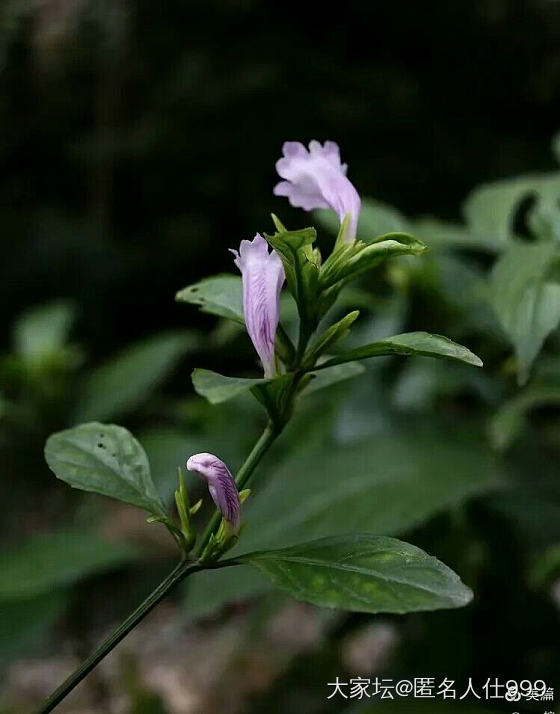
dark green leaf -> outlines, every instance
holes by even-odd
[[[323,369],[337,364],[384,355],[418,355],[453,360],[481,367],[483,362],[467,348],[450,340],[445,337],[424,332],[412,332],[394,336],[381,341],[372,343],[338,355],[329,359],[317,368]]]
[[[153,391],[166,377],[185,353],[198,345],[198,338],[190,332],[175,332],[155,336],[138,344],[131,346],[96,369],[88,375],[79,394],[75,417],[76,423],[95,419],[111,419],[131,411],[147,399]]]
[[[152,513],[162,515],[166,513],[151,479],[149,463],[143,448],[130,432],[123,427],[92,422],[51,435],[47,441],[45,449],[45,457],[49,466],[57,477],[75,488],[97,493],[143,508]]]
[[[370,530],[385,534],[396,535],[419,524],[435,513],[478,493],[486,492],[497,487],[500,481],[497,463],[491,452],[477,444],[475,440],[451,438],[449,434],[440,437],[383,437],[363,441],[344,447],[321,445],[295,453],[274,472],[268,482],[247,503],[247,526],[241,542],[247,547],[273,547],[292,544],[308,539],[358,530]]]
[[[543,587],[554,577],[560,576],[560,543],[550,547],[543,553],[538,556],[531,568],[529,576],[531,581],[535,587]]]
[[[491,441],[494,447],[501,450],[507,448],[518,436],[526,422],[527,413],[532,409],[543,406],[560,404],[560,387],[556,385],[535,384],[529,386],[513,398],[501,406],[492,419],[489,428]]]
[[[224,274],[207,278],[183,289],[176,294],[176,301],[198,305],[201,311],[207,313],[230,319],[244,325],[242,280],[241,276]]]
[[[171,427],[155,427],[140,433],[139,437],[148,457],[151,468],[152,478],[159,492],[167,499],[171,498],[177,486],[177,470],[179,466],[184,467],[186,461],[189,456],[200,451],[201,442],[203,441],[207,450],[212,451],[213,447],[207,446],[208,434],[202,435],[193,433],[189,430],[181,430]]]
[[[465,606],[472,598],[472,593],[451,569],[413,545],[391,538],[366,534],[357,534],[327,538],[279,550],[261,551],[237,557],[237,561],[250,564],[295,598],[323,607],[334,607],[353,611],[375,613],[381,612],[402,613]]]
[[[34,535],[10,551],[2,553],[2,565],[0,569],[0,600],[8,600],[26,598],[49,592],[54,588],[70,584],[86,576],[120,566],[138,557],[137,551],[129,545],[112,542],[98,536],[80,531]]]
[[[63,614],[68,603],[67,594],[63,591],[55,590],[32,597],[21,599],[0,601],[0,665],[7,664],[15,657],[21,655],[29,655],[32,650],[46,641],[51,630],[57,621]]]
[[[234,568],[230,568],[202,571],[185,582],[184,605],[184,615],[187,620],[195,619],[211,615],[230,602],[241,600],[270,591],[271,586],[268,580],[254,569],[245,564]]]

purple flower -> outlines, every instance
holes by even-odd
[[[186,468],[207,482],[210,494],[215,504],[222,514],[223,518],[232,525],[234,532],[238,532],[240,521],[240,500],[235,480],[224,462],[214,455],[209,453],[200,453],[191,456],[186,463]]]
[[[346,176],[347,165],[341,163],[338,144],[327,140],[323,146],[316,140],[309,142],[309,152],[301,142],[285,142],[283,146],[283,158],[277,161],[276,168],[279,175],[284,180],[278,183],[273,190],[275,195],[288,197],[290,204],[308,211],[319,208],[331,208],[336,212],[341,222],[349,215],[348,225],[342,238],[346,243],[355,240],[361,205],[360,198],[355,188]]]
[[[269,254],[267,241],[258,232],[252,241],[242,240],[238,253],[235,249],[231,251],[236,257],[234,262],[242,273],[243,293],[243,306],[246,328],[263,365],[265,379],[276,376],[275,340],[279,319],[279,296],[285,277],[284,271],[280,257],[273,251]]]

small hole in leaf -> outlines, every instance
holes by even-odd
[[[104,449],[106,448],[104,444],[101,442],[100,441],[97,445],[99,449],[100,448]]]

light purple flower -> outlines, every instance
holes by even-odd
[[[361,200],[355,188],[346,176],[347,165],[341,163],[339,148],[337,144],[331,141],[326,141],[323,146],[316,140],[309,142],[309,152],[301,142],[285,142],[283,146],[283,157],[277,161],[276,168],[279,175],[284,180],[278,183],[273,190],[275,195],[288,197],[290,204],[308,211],[319,208],[331,208],[336,212],[341,222],[348,214],[349,223],[342,240],[349,243],[355,239],[361,206]]]
[[[238,532],[240,521],[240,500],[235,480],[224,462],[214,455],[209,453],[200,453],[191,456],[186,463],[187,470],[196,473],[201,479],[206,481],[211,497],[225,520],[232,525],[234,532]]]
[[[235,264],[242,273],[243,293],[243,306],[246,328],[263,365],[265,379],[276,376],[275,340],[279,319],[279,296],[285,277],[283,266],[280,257],[273,251],[268,253],[268,243],[258,232],[252,241],[242,240],[238,251],[230,250],[235,256]]]

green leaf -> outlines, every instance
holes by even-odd
[[[303,391],[302,396],[307,396],[318,391],[338,383],[361,375],[366,371],[364,366],[357,362],[351,362],[334,366],[327,369],[311,373],[312,379]]]
[[[521,202],[534,190],[535,178],[526,176],[516,178],[484,184],[474,189],[467,198],[463,206],[463,212],[469,228],[473,233],[483,236],[494,237],[504,242],[513,236],[513,224],[516,212]]]
[[[531,366],[549,333],[557,327],[560,320],[560,285],[547,281],[547,275],[556,256],[557,248],[553,242],[544,241],[539,243],[512,242],[495,265],[490,278],[490,303],[504,330],[513,344],[518,362],[519,383],[524,383],[528,378]]]
[[[465,606],[472,598],[472,593],[451,569],[413,545],[391,538],[366,534],[356,534],[327,538],[283,549],[257,552],[236,557],[237,561],[250,564],[279,587],[297,599],[324,607],[334,607],[352,611],[375,613],[403,613]]]
[[[421,255],[426,249],[425,244],[415,237],[405,233],[390,233],[379,236],[366,244],[360,241],[352,243],[343,243],[337,247],[321,267],[319,278],[319,285],[322,290],[326,290],[340,281],[353,279],[382,261],[394,257],[405,255]]]
[[[557,202],[560,195],[560,174],[550,173],[523,176],[481,185],[470,194],[464,204],[463,211],[469,228],[473,233],[483,236],[494,237],[503,243],[513,237],[515,217],[522,201],[529,197],[536,197],[535,205],[529,213],[529,226],[534,234],[548,237],[553,236],[560,237],[560,233],[556,234],[556,227],[560,232],[560,226],[555,225],[559,217]]]
[[[183,598],[185,619],[191,620],[209,616],[218,611],[228,603],[270,592],[271,587],[269,581],[262,575],[248,565],[241,565],[234,568],[203,570],[185,581]]]
[[[244,325],[242,280],[241,276],[224,274],[204,279],[177,292],[175,300],[182,302],[198,305],[201,311],[207,313],[233,320]]]
[[[289,373],[273,379],[230,377],[208,370],[197,368],[192,372],[192,381],[196,392],[205,398],[212,404],[217,404],[225,402],[249,391],[253,391],[264,404],[267,400],[267,396],[277,402],[278,396],[274,397],[274,391],[285,390],[294,376]],[[305,395],[314,392],[338,382],[361,374],[365,370],[357,365],[352,366],[346,365],[326,370],[324,365],[319,365],[309,374],[313,376],[305,390]],[[321,370],[318,374],[314,374],[317,370]]]
[[[327,329],[315,342],[309,350],[303,361],[304,365],[307,364],[313,366],[318,357],[328,350],[332,346],[345,338],[348,334],[351,326],[359,316],[359,311],[355,310],[350,313]]]
[[[526,423],[528,412],[532,409],[543,406],[560,404],[560,387],[556,385],[535,384],[529,386],[513,398],[501,406],[492,419],[489,426],[489,431],[492,444],[497,450],[503,450],[510,446],[521,432]]]
[[[482,446],[483,438],[459,438],[462,432],[458,427],[453,433],[419,436],[385,436],[363,440],[346,447],[334,445],[330,434],[318,443],[306,441],[301,448],[287,456],[276,469],[269,465],[266,484],[255,491],[246,505],[246,524],[240,543],[234,551],[288,546],[307,540],[358,531],[368,531],[389,535],[399,535],[420,525],[431,517],[474,496],[497,490],[503,482],[495,454]],[[229,578],[235,579],[235,598],[250,597],[263,589],[263,584],[239,579],[234,568],[216,572],[214,581],[203,573],[187,594],[185,602],[186,612],[209,611],[208,601],[217,607],[233,599],[229,594]]]
[[[425,217],[414,220],[412,232],[427,245],[430,250],[443,251],[458,249],[483,250],[490,253],[495,253],[502,250],[504,244],[492,234],[488,233],[480,235],[475,233],[463,225],[446,222],[432,217]]]
[[[265,238],[281,258],[285,271],[288,288],[296,303],[300,317],[306,324],[310,324],[315,306],[315,302],[319,271],[318,263],[319,259],[312,245],[316,238],[316,232],[314,228],[305,228],[297,231],[280,231],[272,235],[265,234]]]
[[[536,192],[538,198],[528,212],[527,223],[532,234],[539,239],[552,239],[557,242],[560,241],[560,173],[547,175],[540,180]]]
[[[293,373],[289,373],[270,379],[260,379],[229,377],[205,369],[195,369],[192,374],[193,385],[197,393],[204,397],[212,404],[222,403],[249,391],[263,404],[272,420],[276,422],[283,422],[284,418],[286,402],[289,394],[289,389],[294,377]]]
[[[192,374],[192,382],[195,390],[199,395],[204,397],[212,404],[218,404],[231,399],[243,393],[248,391],[256,385],[260,385],[267,381],[261,378],[253,378],[231,377],[219,374],[210,370],[196,368]]]
[[[362,201],[362,205],[358,227],[357,237],[367,243],[372,236],[377,236],[390,233],[406,233],[410,231],[410,222],[402,212],[390,205],[374,199],[366,198]]]
[[[139,434],[140,441],[147,454],[151,468],[152,478],[159,492],[166,499],[171,498],[177,484],[177,468],[184,465],[189,456],[200,451],[200,443],[203,439],[206,448],[211,452],[215,447],[207,446],[209,435],[194,433],[190,430],[185,430],[174,427],[159,426],[148,429]]]
[[[381,341],[372,343],[338,355],[329,359],[324,363],[318,366],[317,369],[323,369],[335,365],[382,355],[414,355],[427,356],[457,361],[476,366],[482,366],[482,361],[467,348],[450,340],[445,337],[424,332],[412,332],[394,336]]]
[[[543,587],[554,577],[560,576],[560,544],[556,544],[546,549],[544,553],[540,554],[532,566],[530,572],[529,577],[534,587]]]
[[[39,307],[30,309],[19,318],[14,327],[13,339],[15,351],[28,360],[39,361],[55,353],[64,347],[75,316],[75,309],[69,302],[55,302]]]
[[[450,434],[443,434],[439,437],[429,436],[384,437],[361,441],[342,448],[322,443],[311,448],[304,448],[285,460],[247,505],[247,525],[243,535],[243,543],[248,547],[272,547],[291,544],[308,539],[357,530],[369,530],[394,536],[418,525],[434,514],[475,494],[495,489],[501,482],[496,458],[489,450],[477,445],[477,440],[452,438]]]
[[[64,591],[53,590],[34,597],[20,599],[0,601],[0,665],[9,664],[16,656],[28,655],[48,640],[51,631],[56,622],[64,613],[68,605],[68,597]]]
[[[188,351],[197,346],[198,339],[194,334],[182,331],[162,334],[133,345],[95,369],[87,376],[79,393],[77,407],[74,417],[76,422],[106,419],[112,419],[132,411],[144,402],[174,368],[182,356]]]
[[[119,426],[92,422],[50,435],[45,448],[45,457],[48,464],[57,477],[75,488],[104,495],[139,507],[157,515],[165,515],[165,511],[151,478],[148,459],[142,447],[129,431]]]
[[[9,600],[32,597],[72,583],[89,575],[118,567],[138,558],[138,552],[131,546],[106,540],[94,534],[75,531],[33,535],[11,550],[2,554],[2,565],[0,569],[0,600]]]

